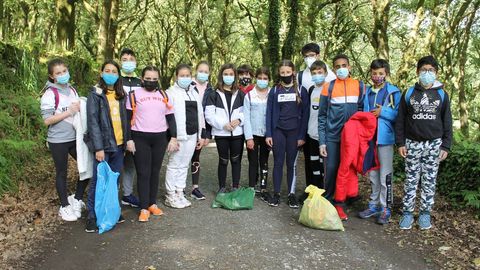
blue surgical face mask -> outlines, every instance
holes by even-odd
[[[258,87],[258,88],[263,89],[267,88],[268,86],[269,81],[267,80],[263,80],[257,79],[256,83]]]
[[[179,78],[178,78],[177,82],[180,87],[184,89],[187,89],[190,84],[191,84],[192,80],[192,78],[190,77],[181,77]]]
[[[317,84],[323,84],[325,80],[325,75],[321,74],[316,74],[312,75],[312,80],[315,84],[319,85]]]
[[[119,78],[118,74],[108,73],[103,72],[102,75],[103,80],[104,80],[107,85],[114,85],[118,79]]]
[[[209,74],[207,73],[200,72],[196,74],[198,75],[196,76],[198,81],[202,83],[206,82],[208,80],[209,76]]]
[[[349,72],[348,68],[340,68],[336,70],[336,74],[339,79],[343,80],[347,78],[349,74]]]
[[[136,62],[132,61],[125,61],[123,62],[122,63],[122,70],[127,73],[131,73],[135,71],[136,67]]]
[[[227,75],[223,75],[223,80],[224,84],[225,84],[229,86],[233,84],[235,77],[233,76]]]
[[[69,72],[68,71],[64,74],[56,77],[56,80],[58,84],[67,84],[69,82],[70,76]]]
[[[434,72],[428,71],[421,71],[419,75],[419,79],[420,83],[424,86],[428,86],[433,84],[434,83],[436,79],[436,75]]]

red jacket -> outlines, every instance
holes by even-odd
[[[345,124],[341,136],[340,163],[337,175],[335,197],[335,202],[343,202],[348,198],[354,197],[358,196],[358,178],[357,173],[364,174],[369,171],[378,168],[378,162],[376,157],[374,136],[376,131],[377,121],[376,117],[370,112],[356,112]]]

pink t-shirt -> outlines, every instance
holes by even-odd
[[[158,91],[150,92],[142,88],[135,90],[136,110],[134,124],[130,129],[134,131],[158,133],[166,131],[168,128],[168,124],[165,116],[174,112],[173,107],[169,101],[168,103],[170,108],[167,108],[167,104],[165,104],[162,94]],[[126,106],[128,110],[132,110],[130,101],[128,98]]]

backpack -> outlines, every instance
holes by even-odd
[[[315,85],[312,85],[308,90],[308,94],[311,98],[311,95],[314,89],[315,89]]]
[[[406,91],[405,96],[405,100],[407,105],[410,105],[410,98],[413,93],[414,87],[411,87]],[[445,97],[445,93],[443,89],[437,89],[437,92],[440,96],[442,104],[443,102]]]
[[[55,108],[54,106],[55,110],[54,110],[55,112],[58,108],[60,100],[60,97],[58,89],[54,87],[49,87],[52,91],[54,95],[55,103]],[[75,93],[75,95],[79,96],[78,95],[78,94],[76,90],[71,86],[68,87]]]
[[[129,93],[129,98],[132,110],[132,113],[131,126],[134,126],[135,124],[136,105],[136,101],[135,92],[134,90]],[[163,98],[163,101],[166,105],[168,109],[170,109],[174,107],[168,103],[169,101],[168,96],[164,90],[160,89],[159,91],[161,94]]]

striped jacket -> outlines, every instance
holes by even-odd
[[[323,146],[327,142],[339,142],[341,137],[341,133],[344,125],[356,111],[363,111],[363,101],[365,89],[363,82],[350,78],[343,80],[338,79],[326,84],[325,85],[320,96],[318,121],[319,135],[319,144]]]

